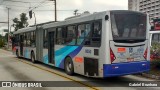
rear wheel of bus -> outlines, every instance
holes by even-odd
[[[68,56],[65,60],[65,64],[64,62],[65,68],[65,72],[69,75],[73,75],[74,73],[74,66],[71,58],[69,57]]]

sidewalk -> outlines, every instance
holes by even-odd
[[[142,72],[142,76],[153,79],[160,80],[160,60],[153,60],[155,61],[151,61],[151,66],[149,67],[151,67],[149,72],[143,73]]]

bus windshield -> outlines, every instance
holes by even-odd
[[[131,12],[113,12],[115,11],[111,12],[111,23],[112,27],[113,39],[114,41],[118,40],[122,41],[123,40],[133,41],[140,40],[146,40],[146,26],[147,16],[146,14]]]

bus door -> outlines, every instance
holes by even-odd
[[[54,39],[55,35],[55,32],[53,31],[51,32],[49,32],[49,44],[48,47],[49,45],[48,50],[49,55],[48,53],[49,57],[49,63],[54,64],[55,64],[54,55],[54,46],[55,42],[54,44],[55,37]]]
[[[23,56],[23,46],[24,36],[22,35],[20,35],[20,55]]]

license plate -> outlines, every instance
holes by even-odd
[[[127,58],[127,61],[130,62],[134,61],[134,58]]]

